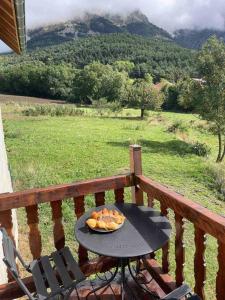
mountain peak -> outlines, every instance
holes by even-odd
[[[128,23],[138,23],[136,22],[145,23],[149,23],[149,20],[147,16],[143,14],[140,10],[136,10],[134,11],[127,16],[126,21]]]
[[[78,39],[76,38],[91,36],[96,35],[116,33],[126,33],[139,35],[147,37],[160,37],[166,39],[172,39],[169,33],[162,29],[149,22],[148,18],[140,10],[136,10],[126,16],[111,14],[95,14],[87,13],[81,18],[76,18],[72,20],[67,22],[44,27],[29,31],[28,34],[29,36],[28,47],[32,48],[58,44],[68,41]]]

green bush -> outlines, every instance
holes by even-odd
[[[176,133],[177,131],[182,132],[187,132],[188,130],[187,126],[184,124],[183,123],[181,120],[178,120],[176,121],[168,127],[167,131],[171,133]]]
[[[37,105],[33,107],[30,107],[22,111],[22,114],[26,116],[53,116],[51,117],[58,116],[80,116],[85,114],[84,110],[76,108],[76,107],[68,105]]]
[[[213,188],[215,188],[222,197],[224,201],[225,199],[225,172],[224,165],[220,164],[213,164],[209,166],[209,170],[212,175],[213,181]]]
[[[99,98],[101,99],[92,101],[92,106],[97,110],[98,114],[102,116],[102,115],[107,114],[110,112],[117,113],[121,112],[122,111],[122,107],[120,102],[118,101],[108,102],[106,98]]]
[[[193,153],[199,156],[205,157],[209,156],[209,155],[211,152],[211,150],[207,144],[203,143],[195,142],[197,143],[195,143],[192,145]]]

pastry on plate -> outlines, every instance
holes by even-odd
[[[106,224],[107,229],[110,230],[117,230],[119,227],[119,225],[114,222],[110,222]]]
[[[105,221],[104,221],[98,220],[100,221],[97,221],[96,227],[98,228],[107,230],[107,225]]]
[[[101,210],[91,212],[91,217],[86,222],[89,227],[93,229],[102,229],[107,231],[111,231],[116,230],[123,224],[125,220],[125,216],[123,214],[116,210],[110,210],[106,207]]]
[[[86,222],[89,227],[93,229],[94,228],[96,227],[97,223],[98,222],[94,219],[91,219],[91,218],[86,221]]]

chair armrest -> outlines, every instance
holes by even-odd
[[[183,285],[179,287],[167,295],[163,298],[161,299],[166,300],[178,300],[182,299],[182,298],[192,292],[191,291],[191,290],[189,286],[185,284],[183,284]]]

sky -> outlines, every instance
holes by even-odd
[[[177,29],[184,28],[195,28],[199,29],[206,28],[225,29],[225,0],[62,0],[26,0],[26,19],[27,29],[38,27],[49,24],[52,24],[68,20],[78,16],[82,16],[85,12],[100,13],[117,13],[126,15],[134,10],[138,9],[148,16],[149,21],[171,32]],[[3,48],[3,44],[0,44],[0,51],[2,52]]]

